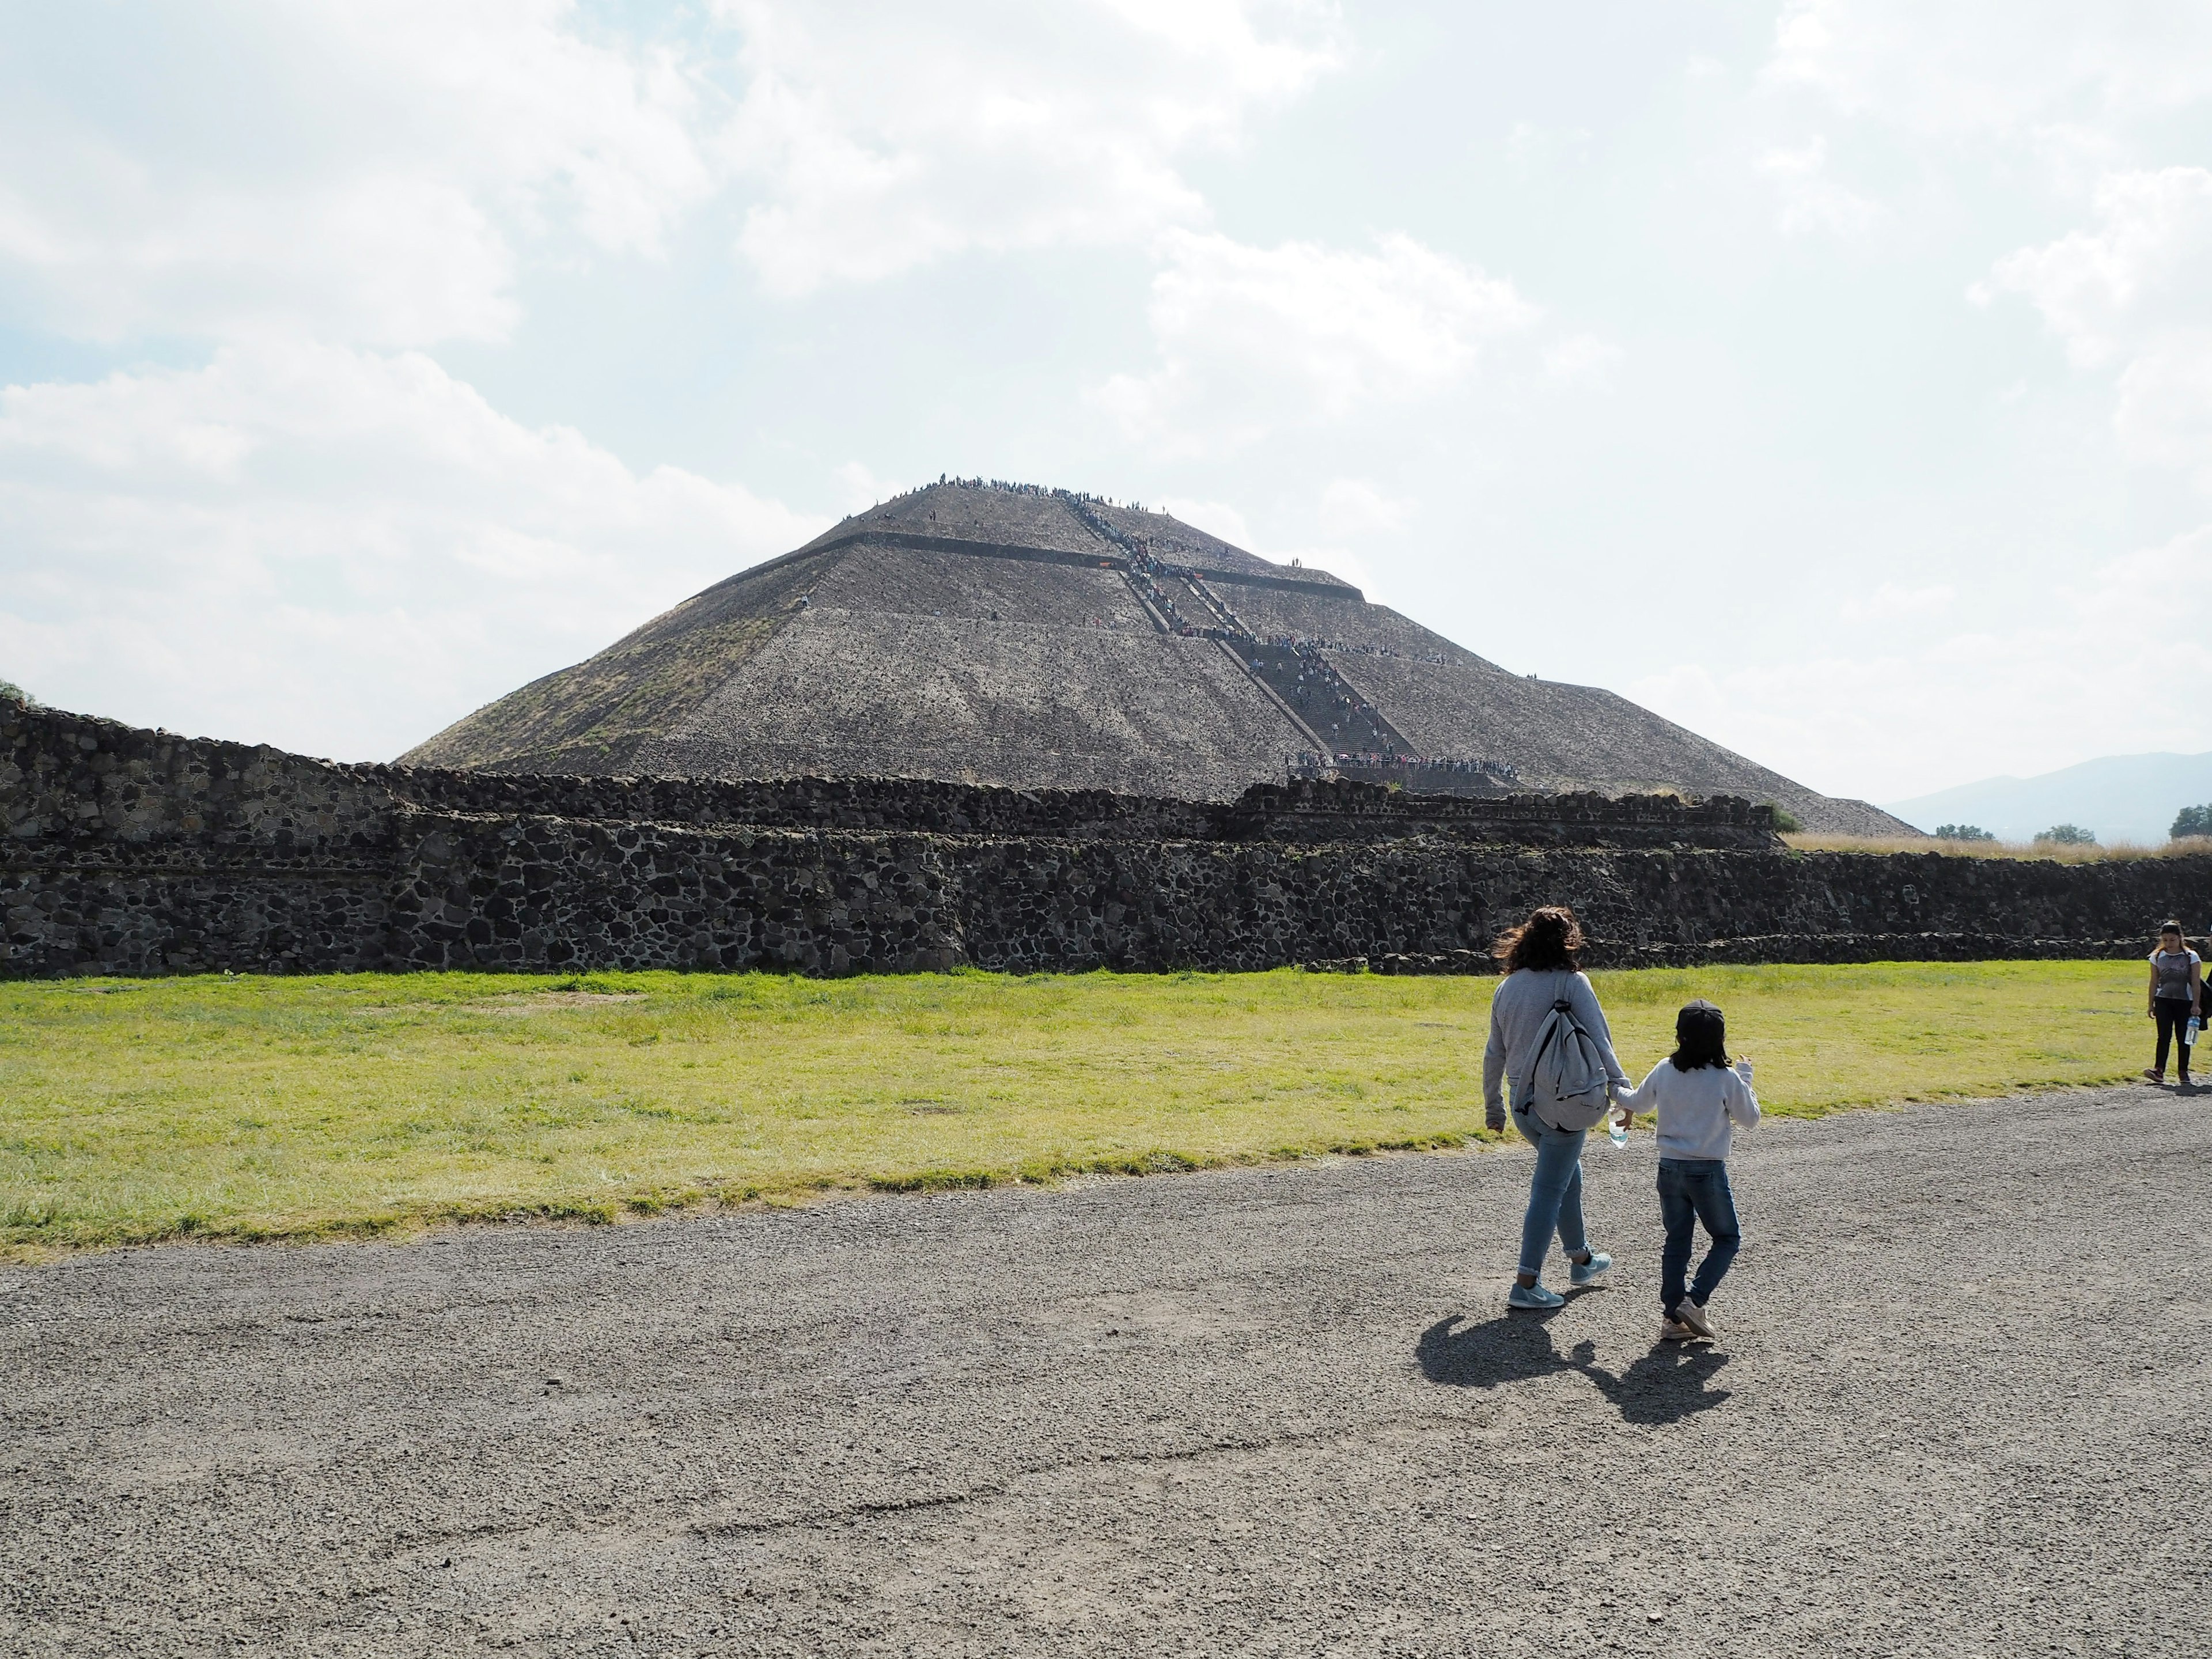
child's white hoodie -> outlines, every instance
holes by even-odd
[[[1760,1119],[1760,1109],[1752,1088],[1733,1068],[1707,1066],[1679,1072],[1669,1059],[1655,1066],[1639,1087],[1615,1091],[1614,1104],[1631,1112],[1655,1112],[1657,1115],[1657,1151],[1662,1158],[1688,1160],[1725,1160],[1729,1153],[1734,1127],[1753,1127]]]

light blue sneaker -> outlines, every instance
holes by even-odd
[[[1546,1310],[1555,1310],[1564,1306],[1565,1298],[1539,1283],[1531,1286],[1522,1286],[1516,1282],[1509,1292],[1508,1307],[1513,1309]]]
[[[1586,1263],[1571,1263],[1571,1283],[1577,1287],[1590,1284],[1603,1275],[1612,1265],[1612,1259],[1608,1254],[1593,1250],[1589,1260]]]

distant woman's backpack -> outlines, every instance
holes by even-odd
[[[1570,1001],[1564,996],[1556,1000],[1540,1030],[1529,1082],[1531,1110],[1539,1120],[1554,1128],[1570,1132],[1590,1129],[1601,1121],[1608,1107],[1608,1077],[1598,1044],[1576,1019]]]

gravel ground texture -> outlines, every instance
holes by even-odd
[[[2145,1086],[1775,1122],[1741,1139],[1733,1168],[1747,1248],[1712,1306],[1722,1340],[1687,1349],[1656,1344],[1658,1231],[1650,1137],[1587,1153],[1593,1236],[1619,1259],[1611,1283],[1541,1318],[1504,1308],[1529,1161],[1522,1150],[1353,1160],[574,1230],[462,1229],[408,1245],[140,1249],[0,1270],[0,1650],[23,1655],[2175,1655],[2212,1648],[2212,1546],[2204,1526],[2212,1131],[2203,1104]]]

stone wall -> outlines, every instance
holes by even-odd
[[[1499,795],[1470,799],[1403,793],[1372,784],[1311,780],[1251,787],[1234,803],[1167,799],[1095,791],[1031,791],[904,778],[789,778],[747,781],[524,775],[404,767],[332,768],[407,806],[470,814],[555,817],[608,822],[901,831],[950,836],[1133,841],[1318,842],[1405,839],[1416,836],[1519,844],[1774,848],[1772,810],[1726,796],[1688,803],[1673,796]]]
[[[2147,949],[2147,931],[2170,913],[2201,927],[2212,896],[2212,858],[2080,865],[1909,855],[1798,854],[1779,848],[1759,810],[1739,802],[1407,800],[1364,786],[1307,784],[1256,791],[1230,807],[890,781],[644,783],[336,766],[269,750],[176,738],[46,710],[0,709],[0,899],[7,975],[424,969],[772,968],[819,974],[975,966],[994,969],[1248,968],[1365,959],[1387,971],[1467,971],[1498,931],[1539,902],[1571,902],[1586,921],[1600,964],[2127,955]]]

